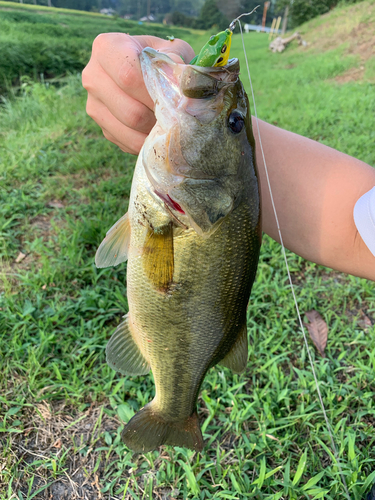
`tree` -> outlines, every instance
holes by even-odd
[[[243,18],[243,22],[251,24],[261,25],[262,21],[263,11],[264,2],[260,2],[259,0],[243,0],[242,4],[242,8],[243,8],[242,12],[251,12],[255,7],[259,6],[257,10],[250,16]],[[267,16],[266,25],[270,18],[272,22],[272,9],[273,3],[270,10],[269,8],[267,12]]]
[[[209,29],[215,25],[221,30],[228,28],[230,22],[220,11],[217,5],[215,0],[206,0],[200,12],[200,15],[194,26],[194,27],[202,29]]]
[[[330,10],[338,4],[338,0],[281,0],[277,3],[277,7],[281,13],[284,9],[287,4],[290,8],[289,11],[290,19],[292,27],[298,26],[317,16],[324,14]]]
[[[216,2],[217,6],[221,13],[225,15],[226,18],[230,21],[231,21],[237,17],[242,13],[245,12],[242,0],[230,0],[232,1],[224,0],[217,0]]]
[[[174,25],[179,26],[190,27],[194,24],[195,20],[193,17],[187,16],[183,13],[178,11],[175,11],[169,15],[169,21]]]

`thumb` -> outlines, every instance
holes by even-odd
[[[169,41],[161,47],[159,47],[160,52],[167,54],[174,62],[179,63],[183,63],[187,64],[194,58],[195,54],[191,46],[186,42],[182,40],[178,39],[174,39],[173,41]]]

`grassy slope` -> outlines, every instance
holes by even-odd
[[[91,13],[86,16],[82,12],[59,9],[46,8],[40,12],[38,7],[16,4],[16,8],[8,8],[12,3],[0,1],[0,93],[4,92],[11,84],[19,84],[21,75],[33,78],[55,78],[82,70],[90,58],[92,41],[99,34],[103,32],[119,32],[131,34],[148,34],[163,37],[173,34],[177,37],[187,36],[191,31],[155,24],[141,24],[116,17],[105,16]]]
[[[25,84],[22,98],[6,102],[1,112],[0,217],[1,294],[0,299],[0,397],[1,405],[0,498],[30,498],[39,489],[46,489],[32,498],[59,498],[64,488],[69,498],[79,497],[103,498],[253,498],[266,499],[307,498],[344,499],[336,468],[332,463],[330,445],[297,323],[279,246],[265,237],[258,273],[249,308],[250,356],[247,372],[239,377],[219,368],[212,369],[203,384],[199,408],[207,445],[202,455],[169,446],[158,452],[134,456],[120,443],[122,423],[153,396],[152,377],[122,378],[107,367],[104,357],[104,345],[126,309],[125,264],[113,270],[96,270],[92,256],[106,231],[126,210],[134,158],[121,152],[102,137],[98,128],[85,114],[85,96],[78,78],[73,77],[59,90],[39,84]],[[289,254],[301,310],[318,309],[330,327],[326,360],[316,356],[316,368],[352,497],[361,500],[374,475],[375,414],[374,391],[375,349],[374,326],[366,325],[365,316],[375,322],[375,284],[331,271]],[[346,55],[347,48],[339,46],[327,54],[312,46],[305,52],[296,47],[281,55],[268,54],[266,37],[251,33],[246,40],[260,117],[319,140],[374,164],[374,117],[372,113],[375,91],[370,79],[340,84],[333,79],[359,63],[358,56]],[[239,38],[235,36],[232,55],[241,55]],[[20,251],[27,255],[19,264],[15,260]],[[363,3],[363,15],[374,3]],[[330,13],[348,19],[343,10]],[[194,39],[194,47],[198,49],[203,40]]]

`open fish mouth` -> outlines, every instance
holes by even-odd
[[[221,110],[221,98],[226,88],[233,85],[238,81],[239,73],[239,59],[230,59],[225,67],[205,67],[175,63],[169,56],[147,46],[140,55],[140,60],[146,86],[149,93],[157,108],[159,107],[161,112],[156,117],[160,125],[164,128],[165,119],[169,121],[174,115],[176,119],[176,114],[187,113],[202,123],[206,124],[213,120]]]
[[[237,194],[240,184],[237,179],[238,171],[228,171],[227,164],[238,165],[230,159],[231,152],[238,149],[238,141],[228,129],[228,117],[232,110],[240,106],[239,85],[239,63],[237,59],[231,59],[225,67],[204,67],[176,63],[166,55],[151,48],[145,48],[140,55],[140,61],[146,87],[155,105],[155,115],[157,122],[147,138],[141,153],[143,167],[150,183],[150,190],[175,222],[181,226],[191,227],[202,236],[207,237],[220,226],[222,219],[235,207]]]

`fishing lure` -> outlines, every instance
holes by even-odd
[[[256,6],[251,12],[242,14],[232,21],[227,29],[215,35],[211,36],[207,43],[202,48],[199,53],[191,60],[189,64],[204,67],[219,67],[224,66],[228,63],[233,32],[234,29],[237,23],[242,16],[249,15],[256,11],[259,6]]]
[[[225,66],[228,62],[231,44],[232,32],[228,27],[226,30],[218,33],[218,34],[211,36],[207,43],[202,48],[199,53],[188,64],[205,67],[212,67]]]

